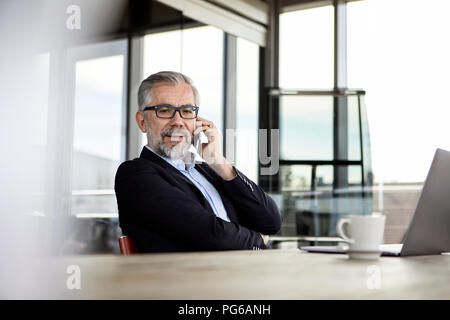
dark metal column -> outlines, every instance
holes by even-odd
[[[334,88],[336,92],[347,89],[347,15],[346,2],[342,0],[334,0],[334,76]],[[348,129],[347,96],[336,96],[333,98],[334,108],[334,160],[347,160],[348,156]],[[333,185],[334,189],[339,188],[346,188],[348,185],[348,166],[334,166],[334,176]]]
[[[130,160],[138,157],[141,151],[140,149],[141,141],[141,132],[138,127],[135,118],[138,109],[137,92],[143,77],[143,53],[144,45],[142,36],[133,36],[130,34],[128,38],[127,80],[127,95],[126,93],[127,104],[126,113],[127,111],[126,136],[126,160]],[[150,75],[145,75],[146,77]]]
[[[270,88],[279,88],[279,26],[280,4],[280,0],[269,0],[268,4],[269,22],[267,34],[267,47],[260,50],[260,93],[259,128],[265,130],[279,129],[279,96],[269,96]],[[279,173],[272,175],[265,175],[261,174],[261,164],[258,160],[259,182],[260,186],[266,191],[275,193],[280,191]],[[266,150],[272,150],[270,130],[269,130],[265,140],[267,146]],[[258,141],[261,141],[260,133],[258,135]],[[271,155],[272,158],[279,158]],[[258,145],[258,150],[262,147]]]

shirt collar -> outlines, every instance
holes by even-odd
[[[195,167],[195,163],[201,162],[205,162],[205,161],[198,153],[194,146],[192,144],[188,150],[187,160],[192,159],[189,161],[185,161],[182,159],[178,159],[174,160],[169,157],[162,155],[156,152],[150,147],[147,145],[145,145],[146,148],[163,159],[174,167],[180,171],[184,171],[189,170],[194,167]]]

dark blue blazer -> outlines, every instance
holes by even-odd
[[[205,163],[195,165],[196,169],[218,190],[231,222],[225,221],[215,215],[209,203],[195,185],[179,171],[160,157],[144,147],[139,158],[121,163],[115,176],[115,189],[118,205],[120,226],[123,233],[133,239],[139,252],[167,252],[260,249],[266,249],[260,233],[268,235],[277,233],[281,227],[280,213],[274,201],[257,185],[236,169],[237,177],[230,181],[226,181],[219,176]]]

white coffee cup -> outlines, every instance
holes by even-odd
[[[374,213],[370,215],[350,215],[342,217],[337,224],[337,234],[348,243],[349,247],[348,251],[350,258],[361,259],[376,259],[381,255],[380,246],[383,242],[385,221],[385,216],[378,213]],[[344,225],[347,225],[346,231],[349,233],[345,234],[344,230]]]

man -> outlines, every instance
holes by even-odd
[[[199,104],[198,92],[188,77],[178,72],[160,72],[150,76],[141,83],[138,94],[139,110],[136,114],[136,121],[141,131],[147,134],[148,143],[143,149],[139,158],[122,163],[118,169],[115,181],[115,188],[118,204],[120,225],[124,234],[133,240],[139,252],[161,252],[251,249],[265,249],[268,239],[268,235],[277,233],[281,226],[280,213],[274,201],[259,187],[231,165],[222,154],[221,137],[220,133],[213,123],[198,116]],[[197,154],[192,144],[193,136],[198,137],[201,130],[209,140],[202,147],[201,154]]]

